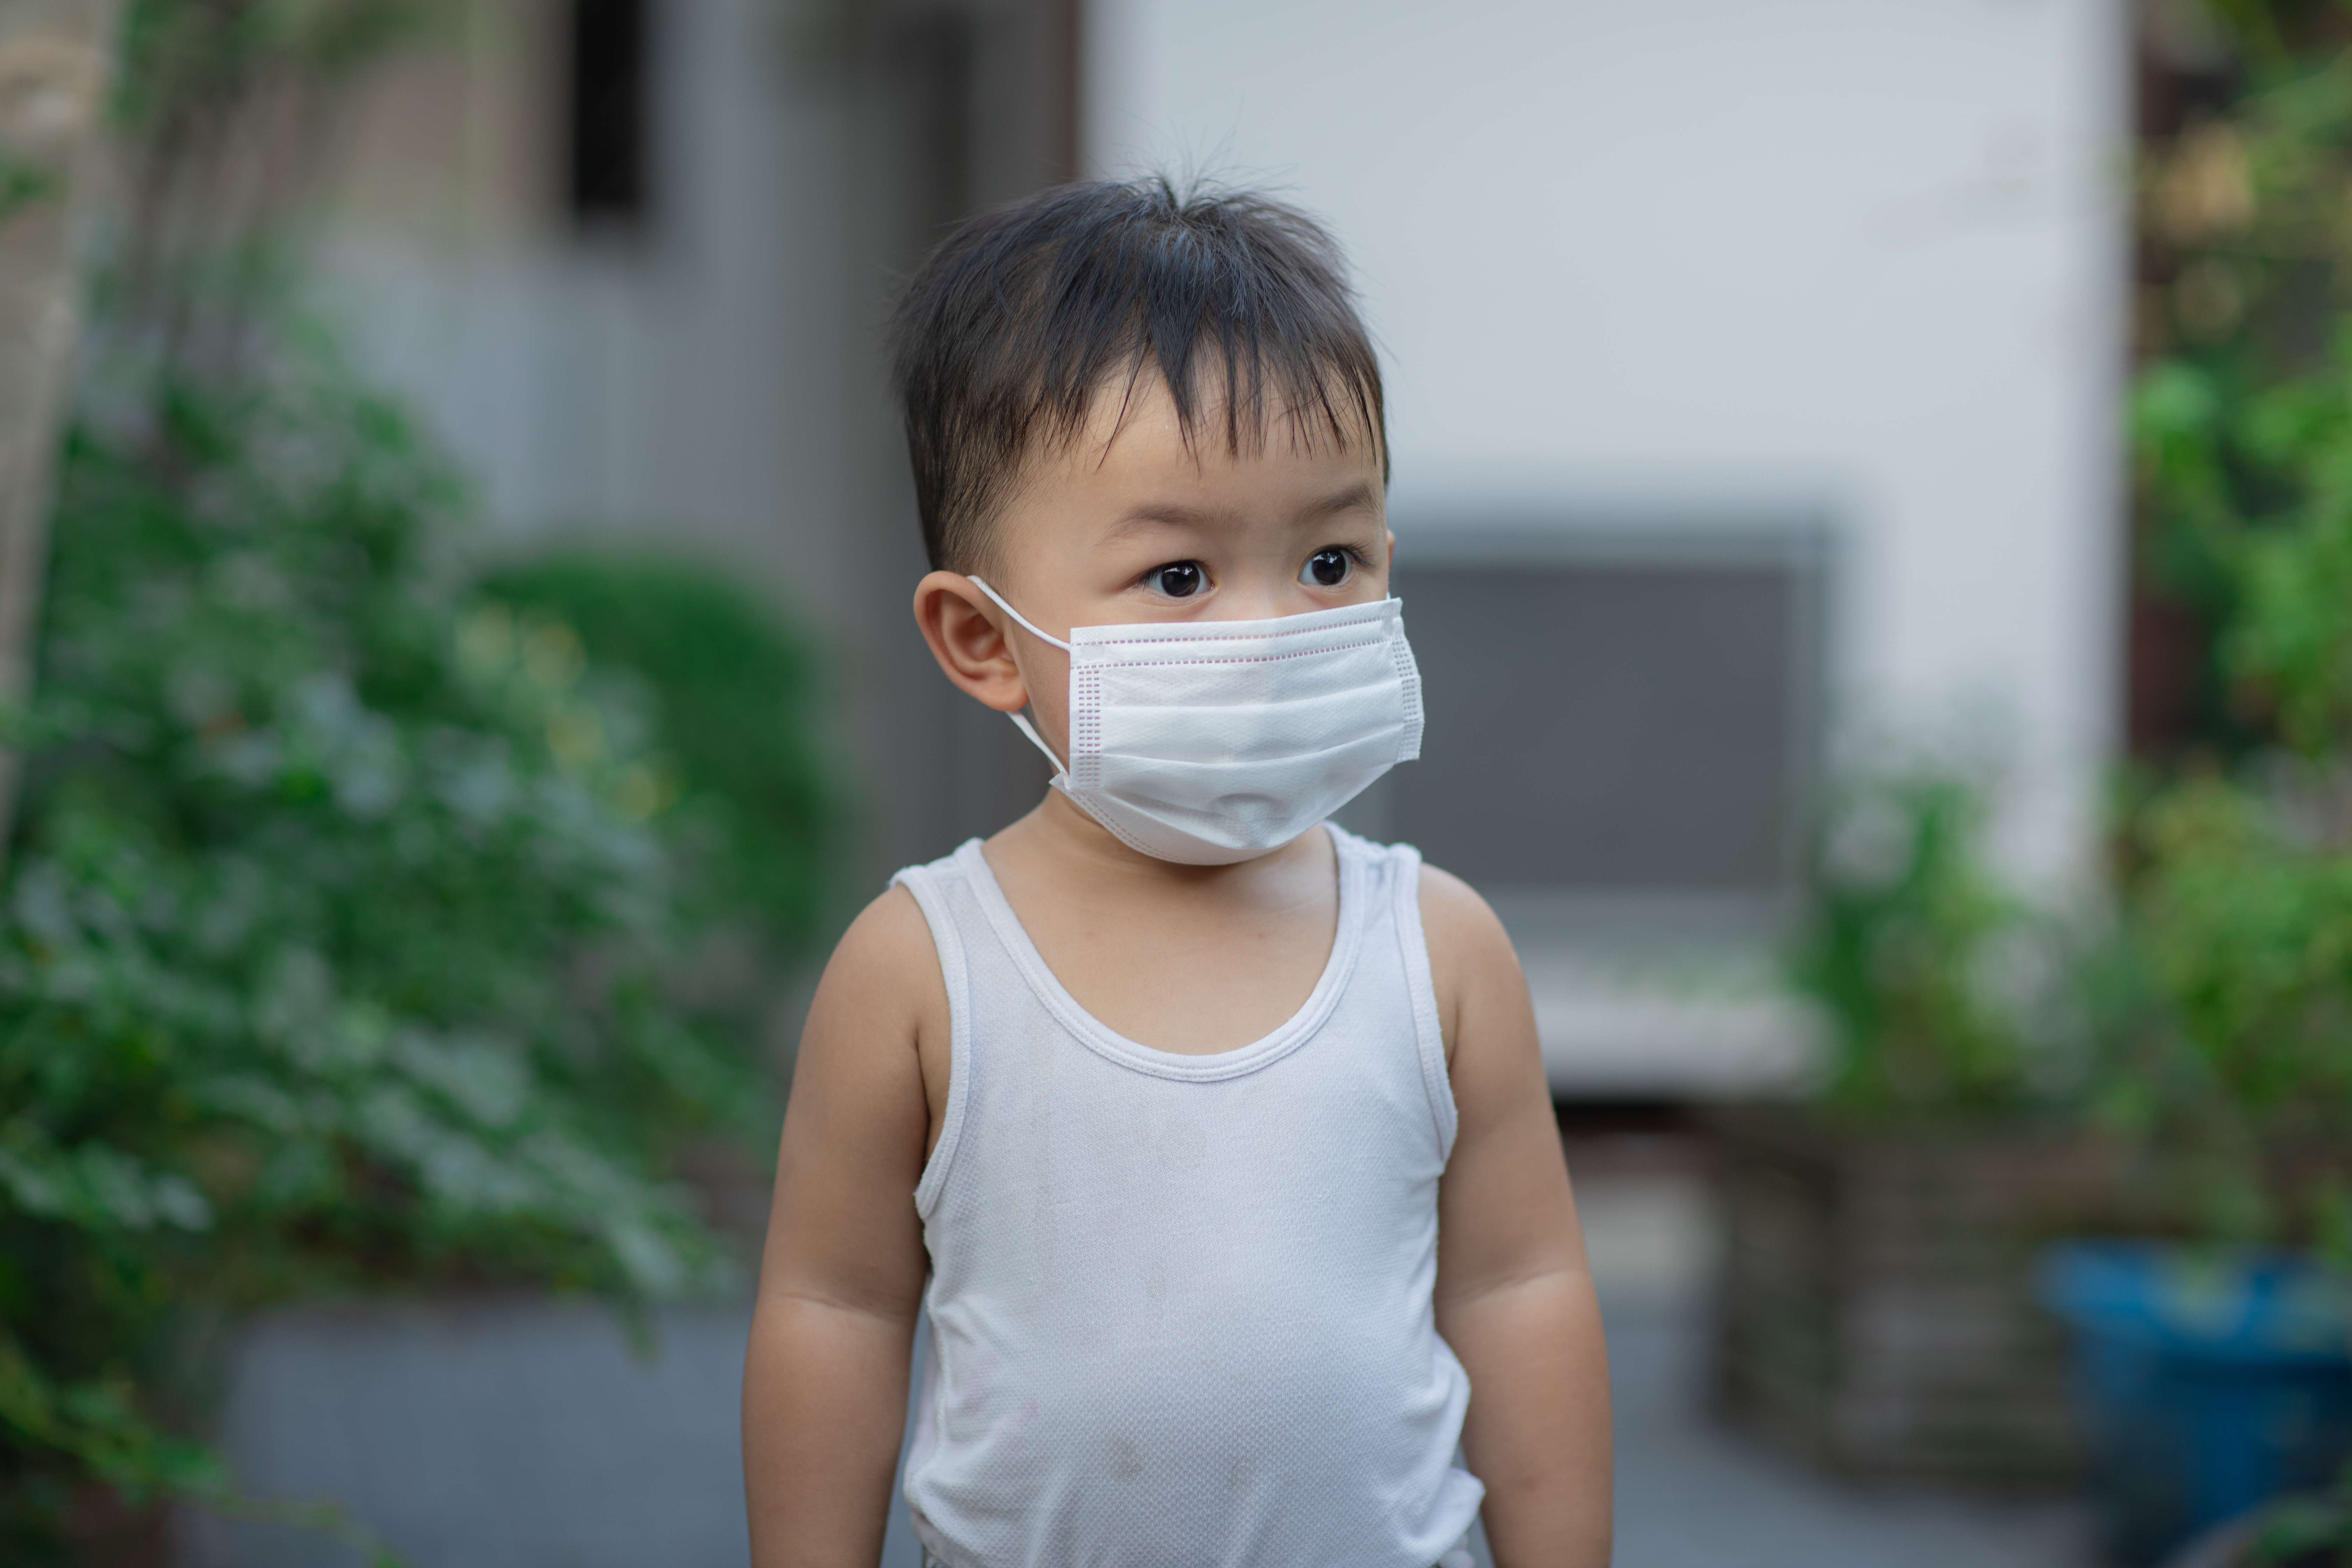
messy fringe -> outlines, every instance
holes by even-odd
[[[911,281],[890,323],[895,389],[904,412],[925,543],[934,568],[971,569],[986,564],[993,516],[1027,460],[1076,440],[1100,395],[1118,387],[1121,419],[1150,375],[1166,383],[1188,448],[1195,446],[1209,407],[1222,408],[1222,439],[1235,457],[1259,449],[1276,411],[1346,447],[1368,438],[1387,466],[1382,390],[1375,350],[1357,312],[1336,243],[1304,213],[1260,195],[1198,188],[1181,192],[1166,177],[1061,186],[961,225],[930,256]]]

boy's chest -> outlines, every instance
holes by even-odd
[[[1420,1270],[1433,1259],[1435,1198],[1445,1156],[1418,1053],[1406,984],[1391,966],[1371,965],[1310,1027],[1283,1031],[1274,1058],[1228,1077],[1190,1080],[1139,1069],[1008,989],[975,1030],[977,1068],[947,1183],[925,1226],[926,1244],[947,1298],[977,1288],[1014,1316],[1055,1324],[1051,1338],[1120,1342],[1130,1328],[1150,1336],[1177,1325],[1307,1321],[1329,1306],[1334,1281],[1354,1281],[1352,1313],[1363,1290],[1426,1292]]]
[[[1074,1001],[1106,1027],[1137,1043],[1170,1052],[1206,1055],[1239,1048],[1276,1031],[1307,1003],[1328,963],[1337,931],[1337,900],[1323,906],[1258,911],[1192,910],[1149,906],[1024,916],[1038,952]]]

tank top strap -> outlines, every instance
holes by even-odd
[[[1368,949],[1384,935],[1391,942],[1410,998],[1413,1044],[1433,1121],[1441,1159],[1449,1157],[1458,1128],[1431,965],[1419,903],[1422,857],[1412,844],[1377,845],[1328,824],[1338,854],[1359,860],[1366,873],[1361,879],[1368,890],[1366,919],[1387,931],[1367,931]]]
[[[971,966],[961,932],[979,920],[974,894],[956,857],[927,864],[902,868],[891,878],[892,886],[904,886],[915,897],[931,933],[948,999],[950,1022],[950,1082],[940,1134],[922,1171],[913,1197],[919,1215],[928,1218],[937,1203],[960,1142],[971,1094],[974,1059]]]

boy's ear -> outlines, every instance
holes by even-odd
[[[912,606],[919,628],[942,671],[959,688],[994,710],[1013,713],[1027,705],[1029,698],[1024,680],[1012,653],[999,611],[968,578],[957,574],[934,570],[919,582]]]

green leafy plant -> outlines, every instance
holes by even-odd
[[[815,738],[823,733],[814,709],[819,677],[815,654],[781,625],[772,606],[738,584],[698,565],[634,551],[567,550],[552,556],[503,566],[481,579],[480,591],[520,613],[521,626],[550,623],[576,629],[597,661],[617,665],[650,691],[659,768],[645,781],[677,830],[695,834],[706,850],[693,863],[711,882],[689,890],[698,905],[751,913],[784,943],[803,944],[820,935],[814,923],[828,913],[824,830],[845,813]]]
[[[2348,1466],[2333,1486],[2316,1493],[2285,1499],[2266,1508],[2241,1560],[2251,1568],[2344,1568],[2352,1563],[2352,1466]]]
[[[2075,1056],[2050,1001],[2061,974],[2061,933],[2005,885],[1985,853],[1985,790],[1960,771],[1924,763],[1882,770],[1854,780],[1832,800],[1813,858],[1809,910],[1790,957],[1791,980],[1823,1011],[1831,1026],[1832,1056],[1821,1091],[1825,1104],[1849,1114],[1987,1113],[2051,1100],[2066,1080]]]
[[[2311,1243],[2352,1264],[2352,1054],[2343,1045],[2352,1020],[2352,857],[2315,847],[2296,832],[2291,816],[2263,794],[2217,778],[2182,783],[2160,792],[2134,825],[2141,860],[2130,882],[2126,913],[2143,982],[2154,1003],[2132,1043],[2141,1084],[2160,1089],[2143,1121],[2175,1144],[2176,1163],[2193,1177],[2192,1213],[2216,1240]]]
[[[2210,686],[2226,715],[2207,754],[2154,783],[2126,826],[2122,909],[2147,998],[2126,1061],[2157,1094],[2147,1113],[2199,1173],[2197,1212],[2216,1238],[2314,1243],[2352,1264],[2352,1062],[2342,1044],[2352,1017],[2352,228],[2341,196],[2352,181],[2352,60],[2341,14],[2324,7],[2246,4],[2228,13],[2244,48],[2243,89],[2226,112],[2200,121],[2149,159],[2144,219],[2163,282],[2153,352],[2133,397],[2133,430],[2152,569],[2202,604],[2216,634]]]
[[[815,751],[806,657],[745,599],[680,568],[518,567],[489,592],[467,581],[461,552],[465,485],[398,406],[362,385],[287,307],[300,267],[284,237],[363,68],[446,8],[405,0],[136,0],[127,8],[118,110],[125,204],[110,226],[116,263],[91,291],[90,356],[61,465],[32,706],[5,720],[24,769],[0,900],[0,1562],[72,1561],[100,1522],[164,1495],[331,1528],[373,1558],[382,1547],[329,1510],[268,1509],[237,1499],[204,1447],[195,1349],[216,1323],[291,1299],[496,1282],[599,1292],[626,1309],[720,1284],[735,1267],[674,1172],[682,1150],[717,1137],[767,1154],[777,1112],[758,1037],[770,975],[817,926],[835,803]],[[698,655],[664,646],[689,614],[707,622]]]
[[[310,350],[230,393],[176,385],[125,423],[84,422],[65,461],[36,707],[18,724],[30,758],[0,928],[0,1555],[16,1563],[64,1551],[61,1524],[79,1489],[216,1493],[218,1472],[173,1434],[193,1412],[171,1372],[192,1322],[303,1295],[507,1279],[646,1301],[718,1282],[729,1266],[667,1164],[684,1142],[718,1133],[764,1146],[775,1115],[744,998],[688,994],[676,978],[708,933],[732,921],[803,931],[814,917],[824,794],[803,764],[793,817],[713,783],[710,795],[790,847],[796,877],[750,906],[720,866],[731,842],[674,807],[656,681],[601,676],[567,623],[476,596],[448,554],[463,489],[404,416]],[[769,724],[795,721],[791,690]]]

